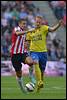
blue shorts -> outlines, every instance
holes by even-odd
[[[33,60],[38,60],[40,69],[42,70],[40,71],[44,71],[46,66],[47,58],[47,52],[30,52],[31,56]]]

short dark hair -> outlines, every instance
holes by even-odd
[[[19,19],[18,22],[19,23],[22,21],[26,21],[26,19],[22,18],[23,19]]]

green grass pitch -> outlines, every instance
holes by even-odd
[[[1,76],[1,99],[66,99],[66,77],[65,76],[63,77],[45,77],[44,80],[44,88],[38,93],[33,92],[28,94],[24,94],[23,91],[22,93],[17,82],[15,76]],[[29,77],[25,76],[24,75],[24,80],[26,84],[29,80]]]

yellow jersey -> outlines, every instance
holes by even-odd
[[[33,32],[27,33],[26,38],[27,40],[31,40],[30,43],[30,49],[29,47],[30,51],[37,52],[47,52],[46,41],[46,39],[48,31],[48,26],[44,25],[43,25],[39,28],[34,30]]]

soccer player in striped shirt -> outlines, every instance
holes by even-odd
[[[26,20],[24,19],[20,19],[18,22],[18,26],[13,29],[12,36],[12,41],[11,54],[11,58],[12,64],[15,70],[17,79],[18,82],[22,91],[26,93],[27,91],[25,87],[24,86],[23,80],[22,77],[22,71],[21,70],[22,66],[21,62],[28,64],[30,66],[34,65],[33,64],[33,61],[31,57],[28,55],[28,51],[26,45],[25,46],[26,38],[26,32],[29,32],[27,31],[26,30]]]
[[[47,51],[48,53],[46,43],[46,38],[48,34],[48,32],[53,32],[61,26],[62,22],[62,20],[58,21],[60,22],[58,23],[52,27],[50,27],[46,25],[42,25],[42,21],[43,17],[41,15],[37,15],[36,18],[36,27],[33,31],[28,33],[26,37],[26,39],[30,41],[30,50],[31,56],[35,63],[36,63],[35,66],[35,72],[37,80],[37,91],[39,91],[41,87],[42,89],[43,87],[43,83],[44,85],[43,81],[43,77],[46,65],[47,59]]]

